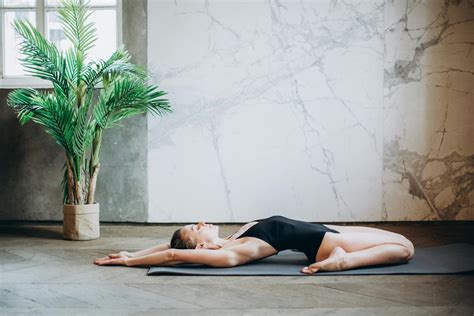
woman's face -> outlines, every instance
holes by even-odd
[[[207,242],[212,242],[218,237],[219,229],[218,225],[208,224],[203,221],[195,224],[184,225],[182,233],[183,238],[189,238],[196,243]]]

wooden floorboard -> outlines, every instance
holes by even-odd
[[[360,276],[316,276],[311,277],[279,276],[146,276],[147,268],[103,267],[93,265],[94,258],[119,250],[135,251],[167,241],[178,225],[120,225],[102,224],[101,229],[101,238],[93,241],[74,242],[61,239],[61,225],[24,224],[2,224],[0,226],[0,315],[21,315],[25,314],[52,315],[157,315],[192,315],[196,314],[217,315],[451,315],[474,315],[474,274],[450,275],[382,275]],[[455,223],[426,223],[368,224],[363,226],[378,227],[403,234],[413,241],[416,248],[458,242],[473,242],[473,224],[468,222]],[[238,229],[239,225],[222,225],[221,235],[227,235]]]

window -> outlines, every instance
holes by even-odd
[[[59,22],[58,9],[60,0],[0,0],[0,84],[0,88],[12,88],[25,86],[34,87],[49,87],[53,86],[48,81],[33,77],[24,71],[19,59],[24,56],[18,51],[18,45],[21,40],[17,37],[11,24],[14,19],[27,19],[49,40],[55,43],[60,50],[68,49],[72,45],[64,33]],[[93,12],[89,18],[89,22],[93,22],[96,28],[97,40],[94,47],[88,52],[88,59],[92,60],[101,59],[107,59],[117,48],[121,43],[121,0],[89,0],[87,1]]]

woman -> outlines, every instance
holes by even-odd
[[[311,265],[302,268],[301,273],[312,274],[319,270],[324,271],[340,271],[363,266],[406,262],[414,256],[414,246],[408,239],[399,234],[375,228],[356,226],[327,225],[304,222],[277,215],[245,224],[237,232],[225,238],[219,238],[219,226],[201,222],[187,225],[175,231],[169,244],[164,244],[133,253],[124,251],[94,260],[97,265],[154,266],[165,266],[183,263],[195,263],[218,267],[232,267],[270,256],[286,249],[295,249],[305,253]]]

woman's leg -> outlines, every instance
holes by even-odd
[[[411,241],[402,235],[391,232],[384,231],[383,233],[377,232],[378,233],[368,232],[348,232],[337,234],[331,234],[334,240],[332,243],[334,247],[338,246],[343,248],[347,252],[353,252],[358,251],[377,246],[385,244],[397,244],[405,247],[414,253],[414,247]]]
[[[345,261],[343,265],[344,269],[350,269],[363,266],[382,264],[398,263],[407,262],[413,257],[413,253],[407,248],[398,244],[384,244],[372,247],[363,250],[352,252],[347,253],[346,256]]]
[[[340,233],[370,233],[386,235],[397,237],[403,236],[400,234],[386,230],[381,229],[372,227],[358,226],[352,226],[332,225],[324,224],[324,226],[326,226],[339,232]]]
[[[376,232],[368,230],[355,232],[348,232],[351,230],[347,230],[339,234],[335,233],[326,233],[316,257],[317,262],[309,266],[309,273],[313,273],[319,270],[332,271],[344,270],[369,265],[383,264],[405,262],[411,259],[414,254],[414,247],[410,240],[399,234],[384,231],[380,232]]]
[[[344,229],[337,230],[341,233],[338,233],[327,232],[324,237],[321,244],[316,257],[316,261],[320,261],[325,260],[336,247],[342,247],[347,252],[352,252],[361,250],[383,244],[392,243],[396,243],[406,247],[414,254],[414,247],[411,241],[402,235],[397,233],[366,227],[344,227]]]
[[[319,270],[324,271],[339,271],[351,269],[359,267],[381,264],[399,263],[408,262],[413,257],[413,253],[407,248],[399,244],[382,244],[377,246],[371,247],[363,250],[351,252],[347,252],[341,247],[335,247],[327,259],[312,264],[308,267],[303,268],[302,272],[307,273],[314,273]]]

